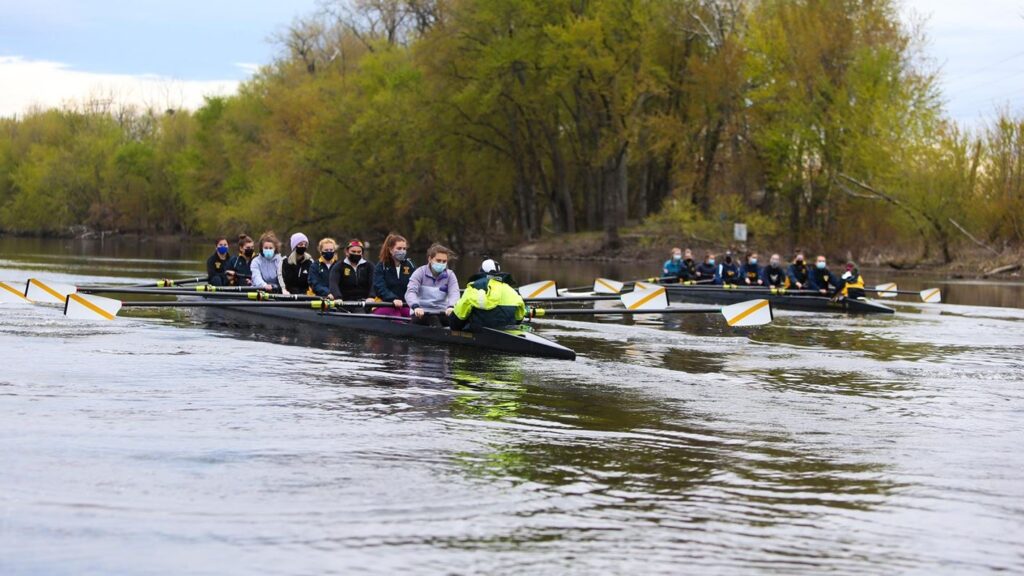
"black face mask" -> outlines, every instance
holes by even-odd
[[[249,247],[251,248],[246,248],[243,253],[248,258],[252,258],[255,252],[254,248]]]
[[[360,254],[351,254],[347,257],[349,261],[354,264],[358,264],[362,259],[362,255]]]
[[[295,249],[296,254],[300,256],[304,255],[306,252],[306,247],[302,247],[300,246]]]
[[[725,258],[725,262],[727,263],[731,263],[732,261],[732,257],[730,256],[726,256]]]
[[[335,256],[335,252],[331,251],[323,251],[322,254],[323,258],[327,261],[333,260]]]

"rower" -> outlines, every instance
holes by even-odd
[[[226,273],[229,285],[234,286],[252,286],[252,275],[250,267],[251,260],[253,259],[255,252],[253,239],[246,234],[240,234],[237,241],[238,253],[228,260]]]
[[[751,286],[762,286],[765,284],[762,276],[763,270],[758,264],[758,256],[756,252],[752,252],[747,256],[747,261],[740,270],[740,277],[742,285]]]
[[[338,259],[336,255],[337,243],[333,238],[322,238],[318,243],[318,247],[319,259],[309,267],[308,281],[310,290],[314,295],[324,298],[333,299],[330,290],[330,277],[332,268],[338,263]]]
[[[762,275],[765,285],[774,289],[784,289],[787,281],[786,271],[782,267],[780,254],[771,254],[769,265],[762,270]]]
[[[345,260],[331,270],[330,279],[330,292],[334,297],[347,301],[364,300],[368,298],[373,284],[373,273],[374,267],[364,257],[364,245],[359,239],[353,239],[347,243]]]
[[[827,258],[823,255],[817,255],[816,260],[815,267],[809,271],[808,281],[810,289],[818,292],[823,295],[829,295],[834,294],[838,286],[836,278],[829,270],[827,266]]]
[[[726,251],[725,255],[724,262],[719,265],[717,274],[716,283],[724,286],[733,287],[739,284],[740,280],[740,269],[734,261],[733,256],[731,251]]]
[[[492,259],[487,259],[482,264],[479,273],[469,278],[469,283],[455,307],[451,325],[453,329],[472,331],[484,328],[502,328],[519,324],[526,317],[526,306],[520,294],[511,286],[512,280],[509,274],[501,272],[500,265]]]
[[[697,265],[693,258],[692,250],[688,248],[684,250],[684,251],[682,264],[683,263],[681,279],[682,282],[688,284],[693,284],[697,280],[696,271]]]
[[[290,237],[291,254],[282,262],[282,277],[287,293],[296,294],[307,294],[309,290],[309,271],[313,261],[312,256],[307,253],[309,241],[306,235],[298,231]]]
[[[408,242],[403,236],[393,233],[388,235],[380,250],[379,260],[374,269],[373,276],[373,292],[379,300],[392,303],[394,307],[378,307],[373,310],[375,314],[394,316],[409,317],[411,312],[404,300],[410,278],[416,266],[407,258]]]
[[[717,277],[717,270],[715,253],[707,252],[703,261],[703,262],[697,265],[695,271],[695,280],[699,282],[706,282],[710,281],[714,284],[719,284]]]
[[[453,256],[451,251],[442,245],[434,243],[427,251],[427,263],[414,271],[409,280],[405,299],[412,311],[411,321],[416,324],[435,326],[449,326],[449,319],[460,296],[459,284],[455,272],[449,269],[449,261]]]
[[[211,285],[216,286],[227,286],[229,282],[227,274],[227,265],[229,257],[229,243],[226,237],[221,236],[216,239],[215,251],[207,260],[206,265],[208,278],[207,282]]]
[[[249,263],[252,276],[252,286],[261,290],[288,294],[281,284],[283,258],[279,253],[280,242],[273,231],[268,231],[261,236],[259,244],[261,252]]]
[[[792,264],[787,268],[787,288],[794,288],[798,290],[803,290],[809,288],[809,271],[805,261],[805,257],[802,250],[797,250]]]
[[[852,261],[846,263],[845,272],[841,276],[837,283],[837,287],[839,295],[845,298],[858,299],[863,299],[865,294],[863,277],[859,274],[859,268]]]
[[[662,274],[660,279],[662,283],[677,283],[682,280],[683,258],[682,248],[677,247],[672,248],[670,258],[663,265]]]

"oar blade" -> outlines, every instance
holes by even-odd
[[[942,303],[941,290],[938,288],[928,288],[920,292],[920,296],[923,302],[928,303]]]
[[[29,279],[26,285],[24,296],[33,302],[54,303],[63,304],[67,296],[77,292],[77,288],[72,285],[48,282],[46,282],[36,279]]]
[[[65,317],[81,320],[114,320],[122,305],[121,301],[99,296],[84,294],[69,294],[66,299],[65,310]]]
[[[634,283],[634,291],[649,291],[657,287],[657,285],[638,281]]]
[[[33,302],[23,295],[22,291],[6,282],[0,282],[0,303],[9,304],[30,304]]]
[[[645,290],[637,289],[621,296],[621,301],[627,310],[660,310],[668,307],[668,300],[666,291],[664,287],[652,287],[648,286]]]
[[[554,298],[558,297],[558,292],[556,283],[552,280],[547,280],[526,285],[519,287],[519,293],[524,299],[547,298]]]
[[[880,284],[875,287],[875,290],[878,297],[883,298],[895,298],[898,294],[898,284],[890,282],[888,283]]]
[[[756,299],[735,304],[723,307],[721,311],[729,326],[735,327],[754,326],[758,326],[767,324],[771,322],[773,318],[772,309],[769,301],[765,299]]]
[[[598,278],[594,280],[593,292],[597,294],[620,294],[625,284],[615,280],[604,278]]]

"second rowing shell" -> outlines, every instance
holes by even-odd
[[[734,290],[691,289],[667,286],[667,294],[671,301],[698,303],[729,304],[755,299],[768,299],[774,307],[782,309],[861,314],[894,314],[893,309],[878,303],[863,299],[849,299],[833,300],[829,297],[777,294],[771,294],[766,291]]]

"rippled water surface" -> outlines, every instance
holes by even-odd
[[[0,306],[0,574],[62,574],[601,573],[969,573],[1024,570],[1024,297],[1020,284],[942,284],[948,305],[901,302],[896,317],[852,317],[778,311],[772,326],[734,331],[713,317],[639,317],[632,321],[538,321],[537,333],[578,350],[576,362],[504,357],[468,350],[187,310],[134,311],[112,323],[68,322],[56,307]],[[0,240],[0,280],[24,282],[30,276],[80,284],[183,276],[201,269],[202,247],[108,246]],[[555,277],[562,285],[585,284],[597,274],[625,278],[648,273],[638,267],[508,262],[522,282]],[[902,287],[924,288],[928,279],[901,278]]]

